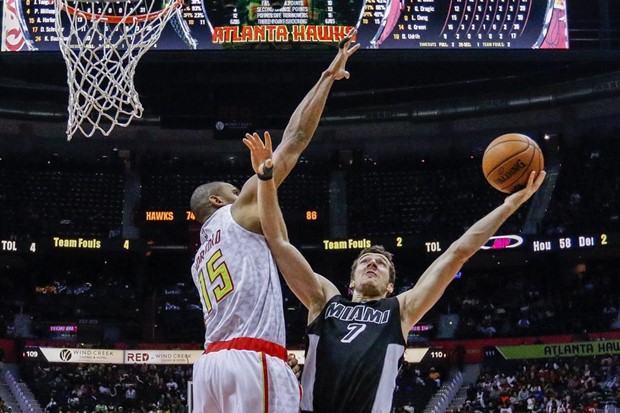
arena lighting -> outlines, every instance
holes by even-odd
[[[480,248],[486,250],[493,249],[502,249],[515,248],[523,244],[524,241],[522,237],[517,235],[503,235],[499,236],[494,236],[490,237],[486,244]]]

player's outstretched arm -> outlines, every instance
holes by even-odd
[[[309,311],[309,321],[313,320],[320,312],[326,302],[338,292],[337,288],[329,281],[313,271],[310,265],[302,255],[289,241],[286,227],[278,201],[274,176],[277,169],[276,165],[272,160],[272,146],[270,135],[266,133],[264,144],[259,137],[250,135],[243,140],[244,144],[250,149],[253,168],[259,180],[257,197],[259,215],[263,233],[279,268],[288,286]]]
[[[275,151],[273,159],[278,168],[274,178],[276,186],[280,185],[296,164],[298,158],[313,137],[323,112],[325,104],[334,81],[350,77],[349,73],[346,69],[346,64],[349,57],[359,49],[359,44],[352,44],[357,31],[353,30],[339,43],[337,54],[329,66],[322,74],[318,81],[302,100],[293,113],[284,131],[282,140]]]
[[[525,188],[507,197],[503,203],[473,225],[440,256],[426,270],[412,289],[403,293],[398,296],[401,308],[401,320],[404,334],[439,300],[446,288],[466,261],[478,251],[509,217],[539,189],[546,175],[546,171],[532,172]]]
[[[318,125],[330,91],[334,81],[344,78],[349,79],[349,74],[345,67],[348,59],[359,48],[359,44],[352,45],[352,39],[358,33],[353,29],[338,45],[338,52],[326,70],[321,74],[321,78],[308,93],[294,111],[282,136],[282,141],[273,154],[273,162],[279,167],[275,170],[274,179],[277,188],[283,182],[297,163],[298,158],[310,142]],[[233,217],[243,227],[254,232],[260,232],[260,224],[258,220],[256,208],[256,190],[257,180],[256,176],[252,176],[243,186],[239,198],[233,207]],[[247,139],[261,139],[257,132],[245,135]]]
[[[273,160],[278,166],[274,176],[275,186],[279,186],[289,174],[296,164],[300,155],[309,143],[315,132],[324,109],[325,103],[334,81],[344,78],[349,78],[349,74],[345,68],[348,58],[359,48],[359,44],[352,45],[352,40],[357,31],[353,30],[339,43],[337,54],[329,66],[322,74],[319,80],[304,98],[294,111],[283,134],[282,140],[273,154]],[[260,224],[257,217],[256,200],[257,177],[253,176],[244,184],[238,199],[233,207],[233,216],[240,225],[253,232],[260,232]],[[246,138],[260,139],[258,133],[246,134]]]

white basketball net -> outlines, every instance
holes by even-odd
[[[87,138],[99,131],[107,137],[116,125],[126,127],[133,119],[142,117],[143,109],[134,85],[135,70],[140,59],[158,40],[163,29],[175,10],[182,5],[182,0],[146,0],[114,2],[103,0],[72,1],[52,0],[55,4],[55,27],[61,50],[67,66],[69,93],[67,137],[69,141],[79,129]]]

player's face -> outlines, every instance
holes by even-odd
[[[384,255],[376,253],[369,253],[361,256],[358,260],[351,286],[355,290],[367,296],[386,296],[393,291],[393,285],[390,281],[390,262]]]

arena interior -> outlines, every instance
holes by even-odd
[[[347,63],[352,78],[335,82],[315,137],[279,193],[291,240],[317,270],[347,294],[351,263],[363,245],[380,243],[395,254],[398,293],[412,286],[427,266],[475,221],[503,201],[505,196],[487,184],[481,170],[481,157],[490,140],[509,132],[524,133],[538,142],[544,154],[547,180],[539,193],[504,224],[496,236],[463,267],[436,306],[410,332],[405,360],[397,381],[393,412],[550,412],[618,413],[620,404],[620,6],[616,0],[566,1],[569,49],[411,50],[361,48]],[[109,136],[67,138],[67,68],[59,51],[0,52],[0,413],[121,412],[187,413],[193,357],[201,352],[204,329],[201,307],[189,270],[198,242],[199,226],[189,214],[189,198],[196,185],[219,179],[241,186],[252,173],[248,152],[241,140],[245,132],[269,130],[277,143],[294,108],[333,57],[335,46],[305,50],[272,45],[258,50],[151,50],[142,58],[134,78],[145,113],[126,127],[116,127]],[[303,363],[307,311],[282,282],[288,349]]]

